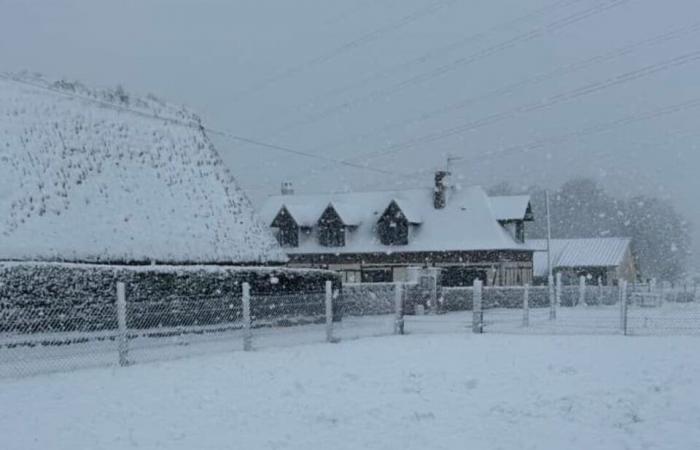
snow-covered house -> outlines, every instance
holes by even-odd
[[[0,260],[66,261],[87,263],[248,264],[281,264],[288,260],[267,227],[259,220],[253,207],[225,166],[201,127],[199,118],[188,110],[167,104],[153,97],[136,98],[120,90],[93,90],[76,83],[59,82],[51,83],[41,78],[24,76],[0,79]]]
[[[553,273],[561,273],[565,284],[577,284],[579,276],[585,276],[590,284],[595,284],[600,279],[604,285],[614,285],[620,280],[634,282],[637,278],[638,272],[633,252],[631,239],[618,237],[601,238],[551,239],[551,260]],[[547,240],[528,240],[527,245],[534,250],[534,275],[536,282],[546,283],[548,272]]]
[[[328,194],[298,195],[285,183],[282,195],[270,196],[261,209],[263,219],[273,230],[289,257],[291,266],[320,267],[340,271],[347,282],[380,282],[409,280],[416,267],[441,267],[443,285],[470,285],[476,277],[490,284],[505,285],[528,283],[532,281],[532,250],[524,244],[524,223],[533,219],[528,196],[489,198],[482,188],[449,186],[447,172],[437,172],[435,178],[435,188]]]

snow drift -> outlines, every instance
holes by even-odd
[[[121,90],[93,90],[76,83],[61,82],[51,83],[41,78],[24,76],[11,79],[0,78],[0,259],[94,262],[225,263],[258,263],[283,262],[287,259],[268,230],[257,218],[251,204],[226,168],[201,126],[199,118],[188,110],[167,104],[153,97],[136,98]]]

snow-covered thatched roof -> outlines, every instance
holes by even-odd
[[[414,189],[390,191],[356,192],[332,194],[280,195],[269,197],[261,209],[261,216],[267,225],[271,225],[280,210],[285,207],[299,225],[317,221],[329,205],[343,210],[338,211],[346,225],[352,225],[352,229],[347,232],[345,246],[330,248],[319,245],[316,228],[310,233],[300,233],[299,247],[286,249],[290,254],[361,253],[454,251],[529,250],[525,245],[518,242],[500,225],[492,210],[489,198],[480,186],[463,188],[453,188],[449,190],[445,209],[435,209],[433,205],[433,189]],[[378,220],[392,202],[396,203],[410,222],[416,225],[411,232],[408,245],[397,246],[386,246],[381,243],[376,229]],[[295,211],[303,211],[303,217],[295,217]]]
[[[618,266],[624,262],[631,249],[631,239],[622,237],[610,237],[606,238],[553,239],[551,239],[551,248],[552,265],[553,269],[562,268],[580,268],[595,267],[608,268]],[[533,258],[534,275],[540,277],[546,277],[548,272],[547,253],[547,241],[542,239],[528,240],[527,245],[535,251]]]
[[[76,83],[59,82],[51,83],[41,78],[23,76],[0,79],[0,259],[95,262],[240,263],[284,262],[286,258],[266,226],[259,221],[249,201],[229,173],[199,124],[199,118],[185,109],[172,106],[153,97],[135,98],[121,90],[93,90]]]

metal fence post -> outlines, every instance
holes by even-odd
[[[403,292],[403,288],[402,284],[398,282],[394,284],[395,294],[395,313],[394,334],[403,335],[404,333],[404,319]]]
[[[628,311],[627,300],[627,281],[621,279],[620,284],[620,297],[621,319],[621,330],[623,335],[627,335],[627,319],[628,319],[627,315]]]
[[[549,319],[552,320],[556,319],[556,300],[555,296],[554,277],[550,275],[548,278],[548,285],[550,306],[550,310]]]
[[[555,293],[556,305],[557,309],[561,307],[562,303],[561,304],[562,298],[562,275],[561,273],[557,273],[555,277],[556,281],[555,286]]]
[[[523,327],[529,327],[529,284],[525,284],[524,286],[523,297]]]
[[[250,293],[250,284],[245,281],[242,285],[242,296],[243,318],[243,347],[244,351],[252,351],[252,327],[251,316]]]
[[[126,366],[129,364],[128,357],[128,334],[126,316],[126,299],[125,282],[117,282],[116,286],[117,290],[117,302],[116,304],[117,308],[118,330],[118,344],[119,366]]]
[[[586,306],[586,302],[585,298],[586,292],[586,280],[585,276],[581,276],[579,279],[579,306]]]
[[[333,296],[332,281],[328,280],[325,283],[325,316],[326,334],[326,338],[327,342],[334,342],[333,333]]]
[[[482,283],[480,279],[475,279],[473,287],[474,287],[473,298],[473,314],[472,327],[473,333],[479,334],[483,333],[483,321],[482,298]]]

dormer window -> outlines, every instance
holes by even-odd
[[[319,244],[326,247],[341,247],[345,246],[345,226],[339,215],[331,205],[329,205],[321,216],[318,222],[318,232]]]
[[[526,238],[525,225],[526,222],[532,222],[534,218],[532,207],[530,201],[530,197],[526,195],[519,195],[517,196],[498,196],[490,198],[492,208],[495,217],[500,224],[506,229],[516,242],[520,243],[524,243]]]
[[[411,224],[420,224],[420,218],[415,214],[411,214],[409,218],[397,201],[393,200],[389,205],[380,218],[377,223],[377,231],[380,241],[383,245],[396,246],[408,245],[409,235],[409,228]]]
[[[383,245],[408,245],[408,233],[409,225],[407,220],[395,204],[392,204],[381,217],[378,222],[377,230],[380,240]]]
[[[280,245],[285,248],[294,248],[299,246],[299,227],[294,219],[286,207],[282,207],[270,226],[277,229],[276,236]]]

